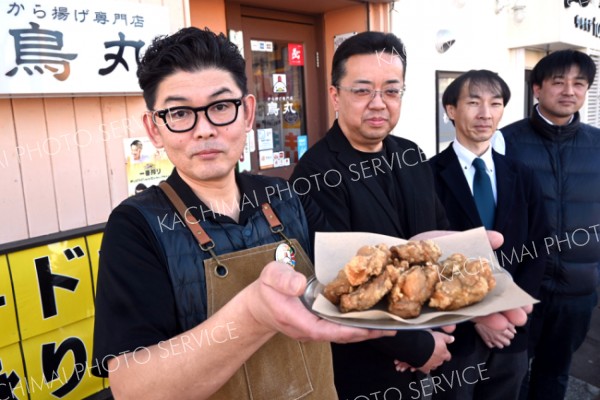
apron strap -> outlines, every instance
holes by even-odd
[[[288,237],[283,233],[284,225],[280,221],[274,211],[271,207],[269,203],[264,203],[261,205],[261,209],[269,224],[272,232],[281,235],[284,240],[293,248],[292,244]]]
[[[275,233],[282,231],[284,229],[283,225],[278,218],[271,207],[269,203],[264,203],[261,205],[261,209],[267,220],[271,228],[271,231]]]
[[[218,276],[223,277],[227,276],[228,271],[227,267],[222,264],[214,251],[215,243],[201,226],[199,221],[190,215],[191,221],[187,218],[187,209],[183,201],[170,184],[164,181],[159,184],[159,188],[163,191],[176,209],[180,216],[185,222],[187,226],[198,242],[200,249],[209,253],[216,263],[215,272]]]
[[[169,199],[180,215],[180,216],[184,221],[197,240],[202,250],[207,251],[214,248],[215,244],[214,242],[201,226],[198,220],[197,220],[187,212],[187,208],[182,200],[172,187],[172,186],[165,181],[164,181],[159,184],[160,189],[162,189],[165,194]],[[188,219],[188,215],[193,220]]]
[[[213,250],[215,246],[215,243],[201,226],[199,221],[189,214],[183,201],[168,182],[164,181],[159,184],[159,188],[163,191],[176,209],[198,242],[200,247],[204,251],[208,251],[217,262],[220,265],[217,257]],[[261,209],[270,226],[271,232],[279,234],[291,246],[291,242],[283,232],[284,226],[279,219],[272,208],[269,203],[262,203]]]

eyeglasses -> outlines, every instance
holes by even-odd
[[[198,112],[204,112],[207,119],[213,126],[225,126],[231,124],[237,119],[239,107],[242,103],[242,98],[238,99],[231,99],[219,100],[202,107],[197,107],[179,106],[151,112],[153,121],[157,125],[161,125],[157,120],[156,116],[160,117],[171,132],[180,133],[190,131],[196,126],[198,118]]]
[[[352,95],[357,101],[373,100],[378,93],[381,96],[382,100],[391,102],[400,100],[406,90],[406,86],[400,87],[391,87],[380,90],[374,90],[369,88],[363,87],[351,87],[337,86],[338,89],[349,91]]]

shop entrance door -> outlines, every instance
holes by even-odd
[[[276,19],[253,9],[249,10],[242,8],[242,24],[249,90],[257,97],[257,109],[254,131],[240,164],[240,170],[250,170],[255,173],[289,178],[296,163],[306,149],[317,141],[326,131],[325,117],[327,90],[318,65],[317,42],[317,23],[311,23],[311,19],[302,17],[303,22]],[[281,13],[275,15],[281,18]]]

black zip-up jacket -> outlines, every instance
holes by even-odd
[[[542,188],[550,229],[550,235],[544,239],[544,246],[537,251],[549,254],[548,262],[541,287],[550,292],[563,295],[585,295],[594,292],[599,283],[600,257],[600,129],[580,122],[579,112],[575,114],[573,120],[566,126],[551,125],[540,116],[536,107],[530,117],[511,124],[501,129],[506,142],[506,156],[517,158],[535,171]]]
[[[419,233],[431,230],[450,228],[445,212],[435,193],[433,175],[424,155],[415,143],[402,138],[389,135],[383,141],[385,151],[373,158],[365,160],[350,144],[336,120],[326,136],[314,145],[302,156],[290,179],[295,191],[306,196],[301,196],[303,203],[313,199],[321,208],[333,229],[339,231],[370,232],[407,239]],[[377,339],[356,343],[332,345],[336,388],[340,399],[347,400],[366,398],[383,398],[383,394],[391,391],[387,398],[409,398],[414,386],[418,388],[417,377],[409,372],[400,373],[395,370],[394,359],[402,360],[416,367],[423,366],[433,353],[435,344],[432,336],[428,331],[400,331],[396,336]],[[380,179],[390,179],[382,185]]]

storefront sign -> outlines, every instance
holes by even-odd
[[[288,64],[291,66],[304,66],[304,49],[302,44],[298,44],[288,43]]]
[[[586,32],[590,32],[594,37],[600,38],[600,13],[598,16],[590,15],[585,16],[577,14],[573,19],[574,27],[581,30]],[[582,8],[584,12],[588,12],[598,10],[600,7],[600,2],[597,7],[590,7],[586,9],[585,8],[593,4],[590,0],[564,0],[564,8],[567,9],[573,6],[576,8]]]
[[[564,0],[564,6],[565,8],[569,8],[571,5],[571,3],[577,4],[582,7],[586,7],[590,4],[591,0]]]
[[[600,18],[598,21],[596,17],[591,18],[583,17],[577,14],[574,19],[574,27],[590,33],[595,37],[600,38]]]
[[[91,94],[140,93],[136,75],[137,66],[142,53],[155,36],[169,33],[168,7],[126,2],[104,1],[100,2],[67,0],[56,3],[33,0],[10,0],[0,12],[0,97],[7,97],[58,94],[66,95]]]

